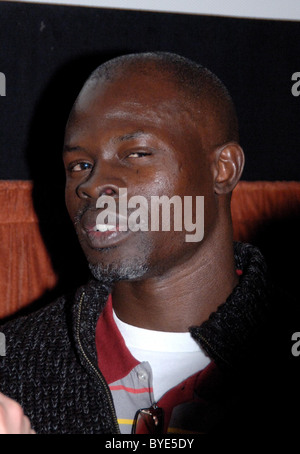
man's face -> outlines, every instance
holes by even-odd
[[[64,157],[66,172],[66,204],[83,249],[94,275],[98,278],[114,281],[159,276],[182,264],[200,250],[201,243],[187,243],[185,239],[186,231],[174,231],[171,224],[171,231],[147,231],[95,231],[96,220],[101,210],[95,205],[102,194],[114,197],[118,214],[119,188],[126,188],[128,201],[132,196],[144,196],[151,206],[151,196],[194,196],[205,196],[205,236],[215,220],[216,213],[211,166],[208,155],[203,152],[203,142],[204,126],[194,124],[190,111],[172,83],[159,77],[129,74],[125,76],[109,81],[94,82],[82,90],[67,126],[65,138]]]

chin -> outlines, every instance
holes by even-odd
[[[89,262],[89,267],[91,272],[95,279],[106,285],[111,286],[116,283],[120,281],[130,281],[139,280],[146,276],[149,271],[147,264],[146,264],[137,258],[137,259],[126,260],[122,262],[114,262],[106,264],[102,263],[93,264]]]

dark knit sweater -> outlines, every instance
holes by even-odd
[[[107,299],[108,291],[97,282],[93,281],[79,289],[74,297],[64,297],[33,314],[8,322],[0,328],[6,337],[6,357],[0,357],[0,391],[19,402],[30,419],[37,433],[74,433],[97,434],[114,433],[118,431],[110,392],[98,368],[95,340],[96,323]],[[251,246],[237,243],[235,247],[236,266],[244,271],[239,284],[230,296],[207,321],[199,327],[191,327],[192,336],[197,340],[221,371],[222,383],[208,390],[207,399],[214,400],[223,410],[219,413],[215,424],[210,424],[212,432],[222,430],[229,424],[241,424],[241,410],[251,418],[252,412],[252,394],[259,399],[257,390],[268,383],[269,378],[260,368],[267,362],[267,369],[274,362],[266,358],[265,353],[271,345],[264,323],[270,316],[270,299],[267,288],[265,264],[259,251]],[[259,374],[259,379],[255,380],[253,370]],[[224,422],[221,416],[224,409]],[[243,424],[245,428],[246,418]]]

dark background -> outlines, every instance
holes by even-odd
[[[0,179],[32,180],[34,184],[33,200],[40,222],[40,229],[54,267],[60,278],[56,293],[86,281],[86,265],[66,213],[64,202],[64,177],[61,155],[64,127],[71,106],[84,81],[95,67],[108,59],[121,54],[139,51],[160,50],[176,52],[202,63],[216,73],[228,87],[234,99],[240,121],[241,142],[246,154],[246,163],[243,180],[300,180],[299,126],[300,98],[292,95],[292,74],[300,70],[300,22],[243,19],[78,7],[0,2],[0,71],[6,75],[7,95],[0,98]],[[297,269],[288,267],[293,258],[298,259],[300,251],[298,236],[300,221],[298,217],[285,223],[268,225],[258,238],[254,240],[277,270],[276,275],[285,274],[287,282],[299,282]],[[277,255],[274,261],[274,242]]]

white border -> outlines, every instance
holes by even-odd
[[[70,6],[75,5],[91,7],[114,8],[122,9],[152,11],[182,13],[211,15],[268,19],[295,20],[300,20],[300,0],[202,0],[85,0],[18,0],[19,2],[36,3],[61,4]]]

